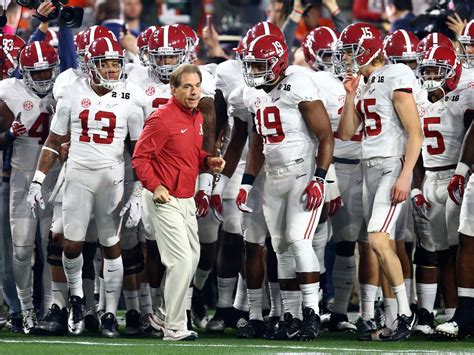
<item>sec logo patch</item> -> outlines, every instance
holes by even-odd
[[[467,88],[474,88],[474,82],[471,82],[467,84]]]
[[[145,92],[147,94],[145,95],[152,96],[155,94],[155,88],[152,86],[151,86],[147,88]]]
[[[86,98],[85,98],[81,100],[81,106],[84,108],[89,108],[91,106],[91,102],[90,99]]]
[[[31,111],[33,109],[33,105],[32,101],[28,101],[30,100],[23,102],[23,106],[24,110],[29,111]]]

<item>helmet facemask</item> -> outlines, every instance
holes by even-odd
[[[274,57],[267,59],[257,59],[253,55],[245,54],[242,61],[244,69],[244,79],[248,87],[259,87],[265,85],[270,84],[276,80],[275,74],[273,73],[273,69],[274,65],[278,62],[278,58]]]
[[[459,41],[461,45],[461,52],[459,55],[459,57],[462,63],[463,67],[468,68],[466,69],[473,68],[474,68],[474,39],[473,39],[469,36],[460,36]]]
[[[424,60],[418,67],[418,76],[422,87],[430,92],[434,91],[438,89],[443,89],[447,79],[452,78],[455,74],[455,72],[451,65],[443,63],[433,60]]]
[[[124,81],[124,71],[123,73],[124,65],[124,60],[123,56],[101,56],[90,59],[89,64],[89,68],[93,82],[98,85],[103,87],[109,90],[114,90],[120,83]]]
[[[192,64],[197,61],[198,57],[197,52],[197,45],[192,38],[186,37],[187,46],[186,61],[191,64]]]
[[[53,88],[54,83],[56,78],[59,74],[59,67],[58,63],[51,64],[47,63],[45,66],[45,64],[39,65],[35,67],[22,67],[23,76],[23,80],[27,88],[34,93],[40,97],[44,97],[51,93]],[[50,71],[49,78],[37,80],[34,78],[37,74],[34,73],[44,72],[45,71]]]
[[[185,61],[186,54],[184,49],[167,48],[163,47],[156,50],[149,51],[150,63],[150,71],[155,80],[169,81],[172,73],[175,69]]]
[[[150,65],[150,57],[149,53],[148,46],[144,46],[140,48],[139,49],[139,55],[138,53],[140,63],[142,66],[147,67]]]

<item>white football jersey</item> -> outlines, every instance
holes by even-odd
[[[35,171],[37,162],[42,147],[48,136],[52,117],[56,103],[51,94],[43,98],[40,98],[26,88],[22,80],[14,78],[11,78],[0,81],[0,99],[4,101],[13,114],[15,118],[25,125],[28,132],[14,140],[13,146],[12,167],[26,171]]]
[[[245,86],[245,82],[243,76],[243,69],[241,64],[236,60],[231,59],[221,63],[217,67],[215,72],[216,84],[216,88],[222,91],[225,101],[228,102],[228,99],[232,91],[238,87]]]
[[[463,67],[462,70],[461,77],[457,87],[459,89],[474,88],[474,67],[472,68],[467,68]]]
[[[403,125],[398,115],[392,102],[393,92],[400,89],[414,90],[416,80],[412,70],[404,64],[389,64],[373,72],[369,77],[366,84],[361,86],[360,95],[356,101],[356,108],[359,115],[362,118],[364,127],[364,136],[362,140],[362,159],[368,159],[376,157],[386,157],[401,156],[405,155],[406,149],[407,136]]]
[[[53,88],[53,95],[56,99],[57,101],[57,93],[62,91],[63,87],[71,85],[77,78],[86,76],[78,69],[70,68],[65,71],[60,73],[56,79]]]
[[[299,102],[321,100],[319,90],[313,82],[307,80],[307,75],[301,71],[295,71],[288,75],[270,92],[264,96],[248,98],[244,96],[246,104],[250,111],[255,114],[254,120],[257,133],[262,136],[264,145],[263,150],[267,164],[272,167],[286,164],[298,159],[315,155],[317,144],[316,138],[307,125],[298,108]]]
[[[65,87],[58,95],[58,101],[56,111],[51,126],[51,131],[59,135],[65,135],[71,130],[71,145],[67,164],[73,164],[88,169],[94,169],[105,168],[123,160],[124,146],[124,141],[128,133],[132,141],[137,141],[143,128],[145,103],[140,89],[130,83],[122,83],[114,90],[102,96],[98,96],[90,86],[88,78],[77,78],[71,86]]]
[[[426,168],[440,167],[445,166],[454,165],[458,162],[463,139],[466,131],[464,123],[464,116],[466,111],[470,110],[474,110],[474,88],[470,89],[459,89],[459,88],[447,94],[448,95],[434,103],[430,102],[426,92],[422,101],[417,102],[419,115],[424,132],[424,139],[422,149],[423,163]]]

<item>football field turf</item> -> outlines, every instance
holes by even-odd
[[[42,337],[11,334],[9,331],[1,330],[0,335],[0,354],[112,354],[231,354],[296,353],[350,353],[354,354],[363,353],[373,353],[377,354],[390,353],[404,353],[408,354],[423,353],[433,354],[446,353],[474,353],[474,338],[461,341],[427,341],[425,337],[413,336],[408,340],[400,342],[358,342],[355,334],[345,333],[331,333],[323,332],[320,338],[312,342],[300,342],[235,339],[235,331],[229,331],[223,334],[213,335],[200,332],[198,341],[192,342],[166,342],[160,339],[148,338],[133,339],[123,337],[116,339],[105,339],[95,334],[89,334],[79,337],[68,336],[62,337]]]

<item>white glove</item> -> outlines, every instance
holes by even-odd
[[[30,185],[30,186],[27,198],[27,202],[31,212],[34,218],[37,218],[37,204],[39,204],[39,207],[44,210],[45,209],[45,205],[42,194],[41,187],[42,189],[42,184],[46,176],[45,174],[37,170]]]
[[[125,225],[127,228],[131,228],[137,226],[139,222],[142,217],[142,195],[143,187],[141,182],[138,181],[134,182],[134,188],[132,193],[129,199],[125,205],[122,209],[120,213],[120,217],[124,216],[127,211],[129,211],[129,216],[127,220]]]

